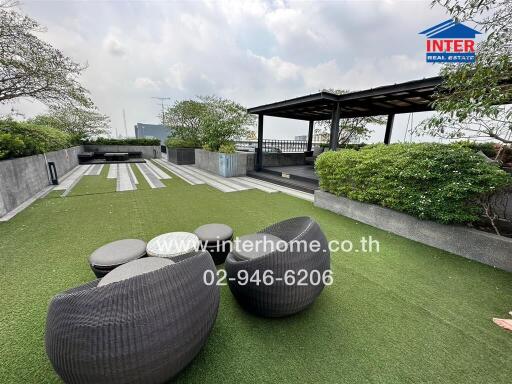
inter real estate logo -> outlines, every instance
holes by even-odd
[[[454,63],[475,62],[475,37],[479,32],[458,22],[452,20],[448,20],[444,22],[427,29],[418,34],[426,35],[426,62],[435,63]]]

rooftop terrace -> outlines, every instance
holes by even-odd
[[[380,242],[380,253],[335,252],[331,255],[334,284],[325,288],[313,306],[298,315],[280,319],[267,319],[254,316],[241,309],[226,286],[222,287],[219,314],[213,331],[205,347],[187,368],[176,378],[176,382],[199,383],[323,382],[328,383],[381,382],[509,382],[511,373],[510,356],[512,338],[492,323],[491,318],[508,309],[512,300],[512,284],[509,273],[408,240],[315,207],[309,201],[278,192],[270,193],[254,188],[225,193],[207,183],[192,185],[177,176],[161,180],[166,188],[152,188],[138,167],[131,167],[139,182],[135,191],[116,192],[116,180],[107,178],[109,169],[105,165],[97,176],[92,172],[82,178],[66,197],[61,197],[62,191],[54,191],[7,222],[0,224],[1,315],[0,328],[0,383],[60,383],[44,352],[44,329],[48,303],[57,292],[94,280],[86,258],[96,248],[110,241],[130,237],[148,240],[161,233],[173,231],[192,231],[199,225],[210,222],[227,223],[240,235],[254,232],[270,224],[295,216],[311,216],[318,222],[329,239],[347,239],[357,245],[362,237],[370,236]]]

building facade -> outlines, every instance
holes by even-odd
[[[135,132],[135,136],[138,138],[155,138],[160,139],[161,144],[163,145],[167,139],[170,133],[170,128],[163,125],[157,124],[152,124],[138,123],[134,126]]]

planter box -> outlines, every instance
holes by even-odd
[[[179,165],[195,164],[195,148],[173,148],[167,147],[167,157],[169,162]]]
[[[148,159],[154,158],[159,159],[161,158],[161,150],[160,146],[147,146],[125,145],[100,145],[84,145],[84,152],[141,152],[143,158]]]
[[[458,225],[445,225],[430,221],[420,220],[412,216],[383,207],[351,200],[344,197],[339,197],[317,189],[314,196],[314,205],[381,229],[424,244],[447,251],[466,258],[508,271],[512,273],[512,239]]]
[[[206,151],[202,149],[195,149],[195,164],[197,167],[224,177],[229,177],[246,176],[247,164],[247,153],[238,153],[228,154]]]

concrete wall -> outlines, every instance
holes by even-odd
[[[304,153],[263,153],[263,167],[282,166],[301,165],[305,165],[305,158]],[[249,152],[247,156],[247,170],[251,171],[255,169],[256,155],[254,152]]]
[[[232,154],[225,154],[216,152],[212,152],[200,149],[195,149],[195,165],[199,168],[219,175],[225,177],[245,176],[247,169],[247,163],[248,153],[238,152]]]
[[[0,218],[4,215],[32,197],[45,188],[50,185],[47,169],[47,161],[51,161],[55,162],[57,173],[59,178],[79,164],[77,156],[82,150],[81,146],[78,146],[58,151],[46,153],[46,160],[44,155],[38,155],[8,160],[0,161]]]
[[[393,233],[455,254],[473,260],[505,270],[512,272],[512,239],[462,226],[450,225],[445,225],[429,221],[420,220],[409,215],[376,205],[358,202],[343,197],[339,197],[317,189],[314,198],[314,205],[370,225]]]
[[[87,152],[133,152],[138,151],[142,152],[142,156],[147,159],[156,158],[161,158],[161,150],[160,146],[147,146],[125,145],[84,145],[84,151]]]

